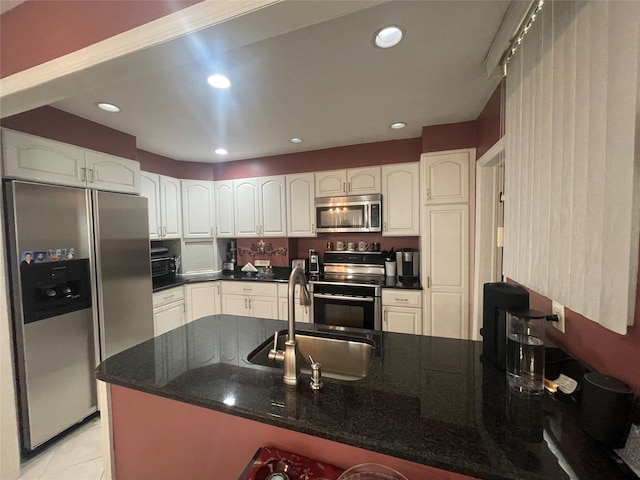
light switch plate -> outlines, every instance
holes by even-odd
[[[565,333],[565,309],[563,305],[555,301],[552,301],[552,313],[558,316],[558,322],[552,322],[555,328],[559,330],[563,333]]]

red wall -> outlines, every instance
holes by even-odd
[[[462,480],[472,478],[400,459],[254,421],[117,386],[110,386],[111,396],[115,461],[115,475],[118,480],[148,480],[165,479],[198,480],[206,479],[227,480],[238,478],[259,447],[268,446],[294,453],[344,469],[360,463],[378,463],[392,467],[411,479],[432,480]]]
[[[137,158],[136,137],[79,117],[49,106],[45,106],[33,110],[12,116],[0,120],[0,125],[8,128],[102,152],[134,160]]]
[[[565,330],[564,334],[550,324],[547,327],[547,335],[553,342],[569,351],[602,373],[620,379],[633,387],[640,394],[640,324],[629,327],[627,335],[619,335],[604,328],[595,322],[567,308],[565,308]],[[552,300],[532,290],[528,289],[530,293],[530,307],[545,312],[551,312]],[[639,310],[636,309],[636,318]]]
[[[137,152],[137,160],[140,162],[141,170],[184,179],[205,180],[214,181],[214,169],[212,164],[196,162],[191,162],[177,161],[173,159],[138,149]]]
[[[426,153],[466,148],[474,148],[476,145],[476,121],[465,122],[441,125],[425,126],[422,130],[422,153]]]
[[[203,0],[157,0],[151,1],[129,0],[94,0],[90,2],[49,0],[45,1],[30,0],[19,5],[0,16],[0,79],[86,47],[199,2]]]
[[[231,179],[297,173],[396,163],[417,162],[422,152],[420,138],[378,142],[338,147],[311,151],[214,164],[214,173],[216,180],[227,180]]]
[[[491,96],[476,121],[476,159],[481,158],[502,136],[502,129],[501,114],[503,110],[503,104],[505,85],[505,80],[503,79]]]

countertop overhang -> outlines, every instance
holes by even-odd
[[[505,373],[482,363],[482,342],[354,329],[353,334],[367,337],[377,344],[369,375],[363,380],[351,382],[325,378],[322,390],[315,394],[309,387],[308,376],[303,376],[296,388],[283,385],[282,370],[250,364],[247,360],[249,353],[276,331],[287,327],[283,321],[217,314],[200,319],[108,358],[97,368],[96,377],[105,382],[354,446],[434,467],[480,478],[503,479],[569,479],[557,456],[562,456],[580,479],[627,478],[606,449],[585,434],[577,425],[578,406],[547,395],[522,397],[508,393]],[[317,330],[321,328],[310,324],[297,324],[299,330]]]

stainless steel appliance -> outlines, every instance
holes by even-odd
[[[97,362],[153,336],[152,295],[148,231],[147,199],[128,195],[14,181],[4,183],[7,210],[6,221],[12,296],[12,329],[15,352],[21,447],[27,453],[97,411],[94,371]]]
[[[381,292],[384,281],[384,258],[380,252],[359,252],[325,251],[323,261],[323,274],[317,279],[311,279],[309,283],[312,294],[312,305],[313,323],[327,325],[333,328],[350,327],[381,330],[382,324]]]
[[[358,196],[317,198],[315,202],[316,214],[316,232],[381,232],[381,213],[382,195],[365,195]]]
[[[417,250],[409,248],[404,248],[396,252],[397,273],[400,281],[409,280],[417,280],[419,276],[419,254]]]
[[[312,275],[318,275],[320,272],[320,262],[318,253],[313,250],[309,250],[309,273]]]

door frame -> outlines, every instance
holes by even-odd
[[[470,338],[474,340],[481,340],[480,331],[483,322],[482,318],[483,304],[483,284],[489,282],[501,281],[502,277],[501,257],[498,248],[487,248],[498,243],[498,236],[497,231],[499,219],[498,214],[498,199],[503,187],[499,183],[499,167],[504,164],[504,156],[506,140],[503,135],[476,163],[476,200],[474,261],[473,292],[473,308]]]

